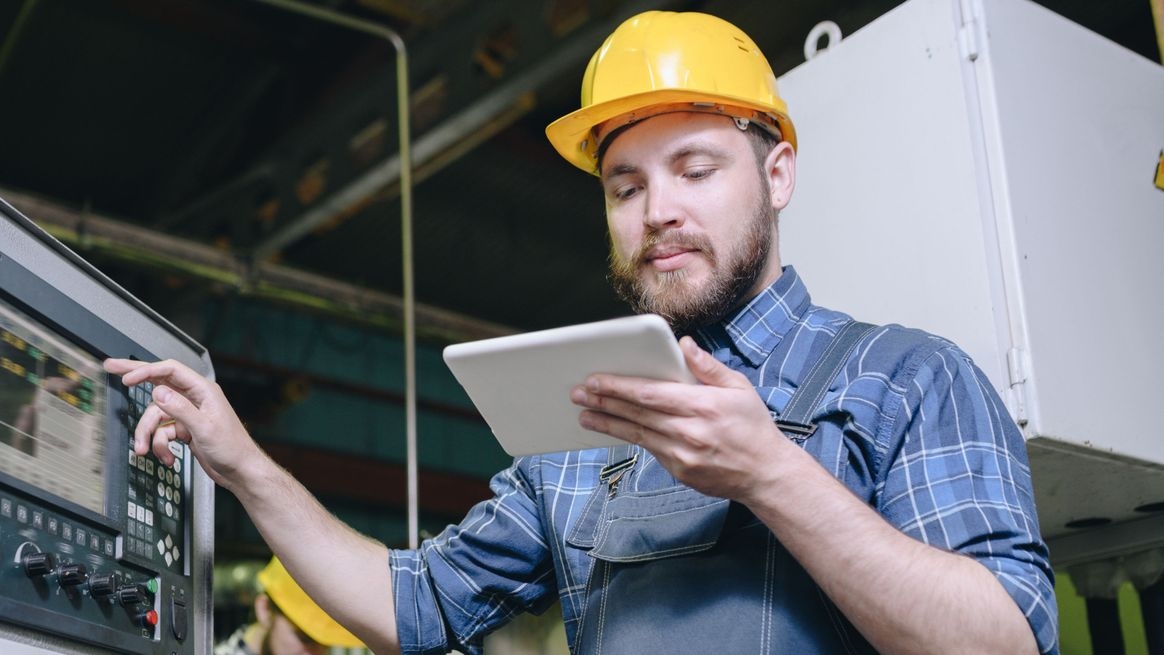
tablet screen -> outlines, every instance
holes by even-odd
[[[595,372],[694,383],[675,338],[665,320],[654,314],[640,315],[452,345],[444,349],[444,359],[507,453],[514,456],[619,445],[624,442],[600,433],[585,430],[577,424],[581,409],[569,400],[570,390]]]

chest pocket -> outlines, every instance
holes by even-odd
[[[610,459],[616,460],[603,471],[603,482],[593,493],[576,525],[566,539],[571,546],[588,550],[591,557],[608,562],[636,562],[701,552],[714,546],[723,530],[730,504],[728,500],[704,495],[675,481],[647,453],[627,448],[615,448]],[[626,468],[617,470],[620,463]]]

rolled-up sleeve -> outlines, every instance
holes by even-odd
[[[887,430],[880,510],[886,518],[904,532],[928,544],[975,558],[994,574],[1026,616],[1042,653],[1057,653],[1057,608],[1048,551],[1039,531],[1025,441],[999,397],[982,372],[957,348],[949,347],[930,354],[901,389],[900,404],[892,428]]]
[[[520,461],[494,476],[490,484],[494,497],[475,506],[460,524],[447,527],[440,535],[423,543],[418,550],[392,551],[389,562],[393,580],[398,635],[403,653],[443,653],[454,648],[467,653],[480,653],[483,636],[524,611],[541,612],[556,599],[556,584],[549,549],[540,528],[536,498]]]

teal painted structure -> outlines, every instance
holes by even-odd
[[[334,317],[318,317],[242,297],[218,299],[203,311],[204,324],[192,332],[210,351],[220,381],[256,440],[330,451],[404,466],[405,462],[405,426],[403,349],[401,337],[369,326],[336,323]],[[476,411],[441,359],[442,344],[420,343],[417,348],[418,460],[422,476],[426,470],[450,472],[486,480],[510,462],[483,421],[467,413]],[[391,545],[407,542],[405,514],[342,499],[321,498],[325,505],[353,527]],[[259,535],[234,499],[220,490],[216,499],[216,542],[236,550],[241,546],[263,547]],[[421,531],[434,533],[455,517],[427,516],[422,509],[420,520]]]

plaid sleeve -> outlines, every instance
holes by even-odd
[[[481,653],[483,636],[523,611],[540,611],[556,597],[556,582],[547,544],[542,535],[533,490],[517,464],[495,475],[490,484],[494,497],[475,506],[459,525],[449,527],[414,551],[392,551],[389,562],[392,570],[398,634],[403,653],[444,653],[454,648],[470,654]]]
[[[1025,442],[996,392],[980,370],[960,350],[948,346],[931,354],[901,390],[900,405],[887,450],[892,454],[883,465],[884,472],[879,509],[892,524],[925,543],[975,558],[995,575],[1026,616],[1042,653],[1057,653],[1057,609],[1048,550],[1040,535]]]

